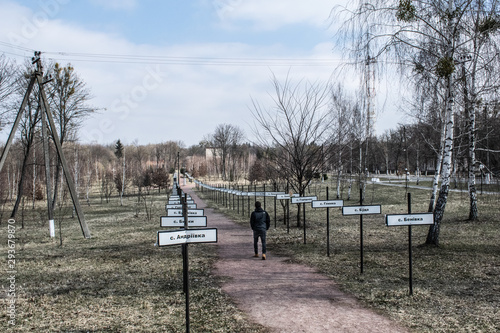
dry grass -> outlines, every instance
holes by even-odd
[[[409,295],[408,227],[386,227],[383,216],[364,216],[363,222],[364,258],[364,273],[360,274],[360,247],[359,216],[342,216],[340,209],[330,209],[330,258],[326,254],[326,209],[311,209],[309,204],[306,212],[307,228],[306,245],[303,241],[303,230],[292,226],[289,235],[283,223],[282,212],[279,207],[277,229],[272,228],[268,235],[268,249],[292,257],[294,261],[313,266],[336,281],[342,289],[353,294],[368,306],[377,310],[396,320],[415,332],[500,332],[500,222],[498,217],[499,195],[479,195],[479,222],[466,222],[468,214],[468,194],[451,192],[440,234],[440,247],[423,246],[428,230],[427,226],[412,226],[413,274],[413,296]],[[366,204],[382,204],[382,214],[403,214],[407,212],[405,188],[370,185],[367,189]],[[426,212],[430,191],[411,189],[412,197],[412,212]],[[248,217],[218,204],[219,209],[244,225],[248,225]],[[267,198],[267,211],[274,217],[274,203]],[[359,201],[345,201],[345,205],[358,205]],[[359,194],[355,191],[351,197],[359,199]],[[318,194],[325,199],[323,188]],[[295,225],[295,216],[291,216],[291,223]]]
[[[76,218],[70,218],[71,212],[66,208],[57,212],[56,221],[62,221],[63,246],[59,245],[59,229],[56,230],[56,240],[48,238],[48,222],[42,222],[39,216],[44,216],[44,204],[35,210],[25,210],[24,230],[20,220],[16,221],[16,326],[8,325],[8,317],[3,309],[0,315],[1,327],[16,332],[185,332],[185,297],[182,291],[182,259],[180,247],[157,248],[153,246],[159,226],[159,216],[165,215],[164,206],[167,195],[154,195],[153,220],[147,221],[145,212],[136,217],[136,198],[127,198],[122,208],[117,197],[109,203],[101,204],[99,199],[94,199],[90,206],[82,206],[92,235],[92,239],[84,239]],[[251,323],[221,291],[219,280],[211,274],[212,265],[217,258],[216,246],[212,244],[197,244],[189,247],[191,292],[191,332],[265,332],[262,328]],[[1,252],[5,259],[7,255],[7,224],[4,218],[0,226]],[[8,288],[2,278],[2,289]],[[4,291],[0,297],[6,298]]]
[[[92,239],[83,239],[77,219],[71,219],[69,207],[56,211],[56,221],[61,221],[63,245],[59,245],[59,228],[54,241],[49,238],[43,202],[35,210],[25,209],[24,230],[19,217],[16,223],[16,326],[9,326],[5,310],[0,313],[1,326],[16,332],[180,332],[185,330],[185,300],[182,291],[182,261],[180,247],[157,248],[153,246],[159,225],[159,216],[163,215],[166,195],[154,195],[153,220],[148,221],[142,207],[137,205],[136,198],[127,198],[122,208],[117,197],[107,204],[94,197],[90,207],[84,205],[85,216],[92,234]],[[296,261],[316,267],[369,306],[393,318],[416,332],[500,332],[500,239],[498,213],[500,195],[482,195],[479,199],[480,221],[467,223],[468,201],[466,194],[451,193],[441,231],[441,246],[437,248],[423,246],[427,231],[425,226],[413,226],[413,297],[408,294],[408,227],[386,227],[382,216],[364,216],[364,274],[360,274],[359,217],[343,217],[338,209],[330,209],[331,257],[326,257],[326,209],[307,209],[307,244],[303,245],[303,230],[292,227],[288,235],[279,210],[276,230],[272,228],[269,234],[269,250],[289,255]],[[217,256],[216,246],[212,244],[190,245],[191,332],[265,332],[264,328],[251,323],[221,291],[219,279],[210,273]],[[381,204],[383,213],[406,213],[405,188],[368,186],[366,204]],[[414,212],[423,212],[427,208],[429,191],[412,190]],[[247,227],[249,214],[245,206],[245,217],[221,205],[211,204]],[[7,257],[7,225],[5,217],[0,225],[0,253]],[[267,199],[267,210],[274,216],[272,200]],[[320,197],[324,198],[324,189],[316,188]],[[2,288],[7,289],[7,282],[2,277]],[[354,199],[345,205],[358,204]],[[360,197],[354,191],[352,197]]]

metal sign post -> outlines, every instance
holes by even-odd
[[[303,232],[304,244],[306,244],[306,220],[305,207],[305,203],[308,203],[317,200],[317,197],[315,196],[307,196],[309,197],[303,196],[305,197],[292,197],[291,199],[291,203],[294,204],[298,204],[302,203],[303,205]]]
[[[434,217],[433,213],[421,213],[411,214],[411,193],[407,193],[408,201],[408,214],[400,215],[386,215],[386,226],[408,226],[409,265],[409,291],[410,295],[413,295],[413,272],[412,265],[413,267],[412,256],[412,225],[430,225],[434,224]]]
[[[360,192],[360,206],[342,206],[342,213],[345,217],[345,215],[360,215],[360,273],[363,274],[363,264],[364,260],[363,258],[364,254],[363,245],[363,215],[381,214],[381,205],[363,206],[362,203],[363,201],[362,192]]]
[[[330,208],[339,207],[337,208],[343,207],[343,200],[329,200],[329,189],[330,188],[326,187],[326,199],[328,200],[320,200],[312,201],[311,204],[312,208],[327,208],[327,255],[329,258],[330,254],[330,219],[329,210]]]
[[[189,226],[197,226],[206,227],[207,221],[207,216],[203,216],[203,209],[190,209],[188,202],[188,195],[184,194],[180,199],[182,206],[182,210],[174,209],[167,209],[167,212],[172,213],[172,216],[161,217],[161,227],[182,227],[185,229],[173,230],[163,230],[157,232],[157,241],[155,245],[159,247],[177,245],[182,245],[183,271],[183,290],[185,294],[186,308],[185,306],[186,318],[186,332],[190,332],[190,317],[189,278],[188,243],[217,243],[217,229],[189,229]]]
[[[285,207],[284,216],[284,224],[288,225],[287,226],[287,233],[289,233],[289,225],[287,217],[287,213],[289,210],[289,201],[291,197],[290,194],[278,194],[277,196],[276,194],[275,200],[287,200]]]

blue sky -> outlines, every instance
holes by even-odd
[[[251,141],[253,136],[251,106],[252,98],[265,106],[272,107],[269,94],[273,89],[270,78],[273,74],[283,79],[288,73],[293,80],[328,81],[334,69],[340,62],[340,52],[334,48],[333,38],[336,23],[331,24],[330,12],[334,5],[345,1],[323,0],[306,1],[300,0],[168,0],[164,1],[144,0],[46,0],[18,1],[0,0],[0,52],[20,63],[32,57],[32,50],[41,50],[45,61],[57,61],[64,65],[71,63],[94,95],[91,104],[102,110],[87,120],[79,135],[80,142],[110,143],[120,139],[126,144],[158,143],[170,140],[184,142],[186,146],[196,144],[213,131],[218,124],[227,123],[240,127]],[[379,112],[377,132],[396,127],[398,118]],[[358,82],[351,77],[345,84],[354,87]],[[239,59],[239,64],[229,64],[228,58]],[[214,59],[223,64],[213,65]],[[300,58],[301,66],[295,63]]]

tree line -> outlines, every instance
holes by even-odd
[[[337,178],[337,196],[340,196],[341,180],[347,175],[363,186],[372,174],[433,175],[433,188],[429,200],[429,211],[434,212],[436,224],[429,229],[427,243],[438,245],[440,228],[450,187],[459,179],[466,179],[470,200],[468,220],[478,219],[476,178],[497,176],[499,172],[499,107],[498,88],[500,75],[498,1],[471,0],[457,1],[397,0],[355,1],[350,8],[334,7],[332,17],[341,23],[337,39],[339,48],[345,52],[346,62],[334,72],[339,75],[324,83],[272,77],[271,104],[258,100],[252,100],[251,109],[255,122],[252,131],[257,139],[251,143],[246,142],[244,132],[234,125],[222,124],[197,145],[186,147],[181,143],[175,143],[167,155],[162,144],[148,146],[130,145],[122,148],[118,141],[109,146],[80,145],[74,141],[79,125],[96,110],[88,104],[90,93],[71,65],[62,68],[58,63],[50,66],[55,79],[47,81],[52,110],[67,150],[77,146],[74,155],[84,156],[84,151],[102,150],[102,154],[95,156],[94,163],[104,166],[92,172],[101,185],[101,195],[105,200],[114,191],[122,197],[131,190],[140,193],[152,186],[161,188],[159,176],[145,170],[160,170],[167,174],[181,168],[196,177],[208,177],[231,182],[285,179],[291,190],[302,195],[313,178],[328,175]],[[18,155],[2,172],[3,192],[17,193],[18,199],[23,192],[19,180],[25,177],[43,179],[43,173],[27,172],[30,164],[36,167],[36,149],[30,150],[37,142],[39,117],[34,96],[28,104],[29,111],[23,122]],[[400,103],[412,120],[380,135],[374,135],[376,80],[397,78],[407,93]],[[0,95],[1,115],[0,124],[4,126],[19,100],[25,85],[29,66],[21,71],[3,56],[0,60]],[[355,92],[347,91],[345,74],[352,75],[353,70],[360,79],[359,87]],[[54,205],[61,177],[59,163],[54,160]],[[72,156],[77,169],[90,162]],[[31,194],[36,193],[36,181],[33,181]],[[81,180],[81,175],[75,172],[75,178]],[[103,175],[111,171],[111,178]]]

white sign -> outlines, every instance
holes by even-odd
[[[317,200],[317,197],[315,196],[311,196],[307,197],[292,197],[291,202],[292,204],[307,203]]]
[[[368,206],[343,206],[342,209],[342,214],[345,215],[362,215],[377,214],[381,214],[381,206],[379,205],[374,205],[370,206],[366,205]]]
[[[168,204],[181,204],[181,200],[169,200]],[[186,203],[189,204],[194,204],[194,200],[186,200]]]
[[[312,201],[312,208],[324,208],[339,207],[343,207],[343,200],[318,200],[316,201]]]
[[[285,194],[285,192],[265,192],[265,196],[268,197],[272,197]]]
[[[160,223],[161,227],[184,227],[184,218],[182,217],[168,216],[162,216],[161,219]],[[205,216],[194,216],[192,217],[188,217],[188,227],[206,227],[207,225],[207,217]]]
[[[394,215],[386,215],[386,226],[398,226],[419,225],[430,225],[434,224],[434,217],[433,213],[418,213],[414,214]]]
[[[217,229],[187,229],[189,230],[165,231],[158,231],[157,236],[157,246],[167,246],[180,244],[197,243],[217,243]]]
[[[202,209],[188,209],[187,211],[187,215],[190,216],[203,216],[204,214],[204,210]],[[183,214],[182,209],[167,209],[167,216],[182,216]]]
[[[247,192],[247,195],[250,196],[264,196],[265,192]]]
[[[290,195],[288,194],[278,194],[276,197],[276,199],[281,200],[288,200],[290,199]]]
[[[171,209],[182,209],[182,205],[180,204],[166,204],[165,208],[166,210]],[[195,204],[187,204],[187,208],[190,209],[196,209],[197,207],[197,205]]]

